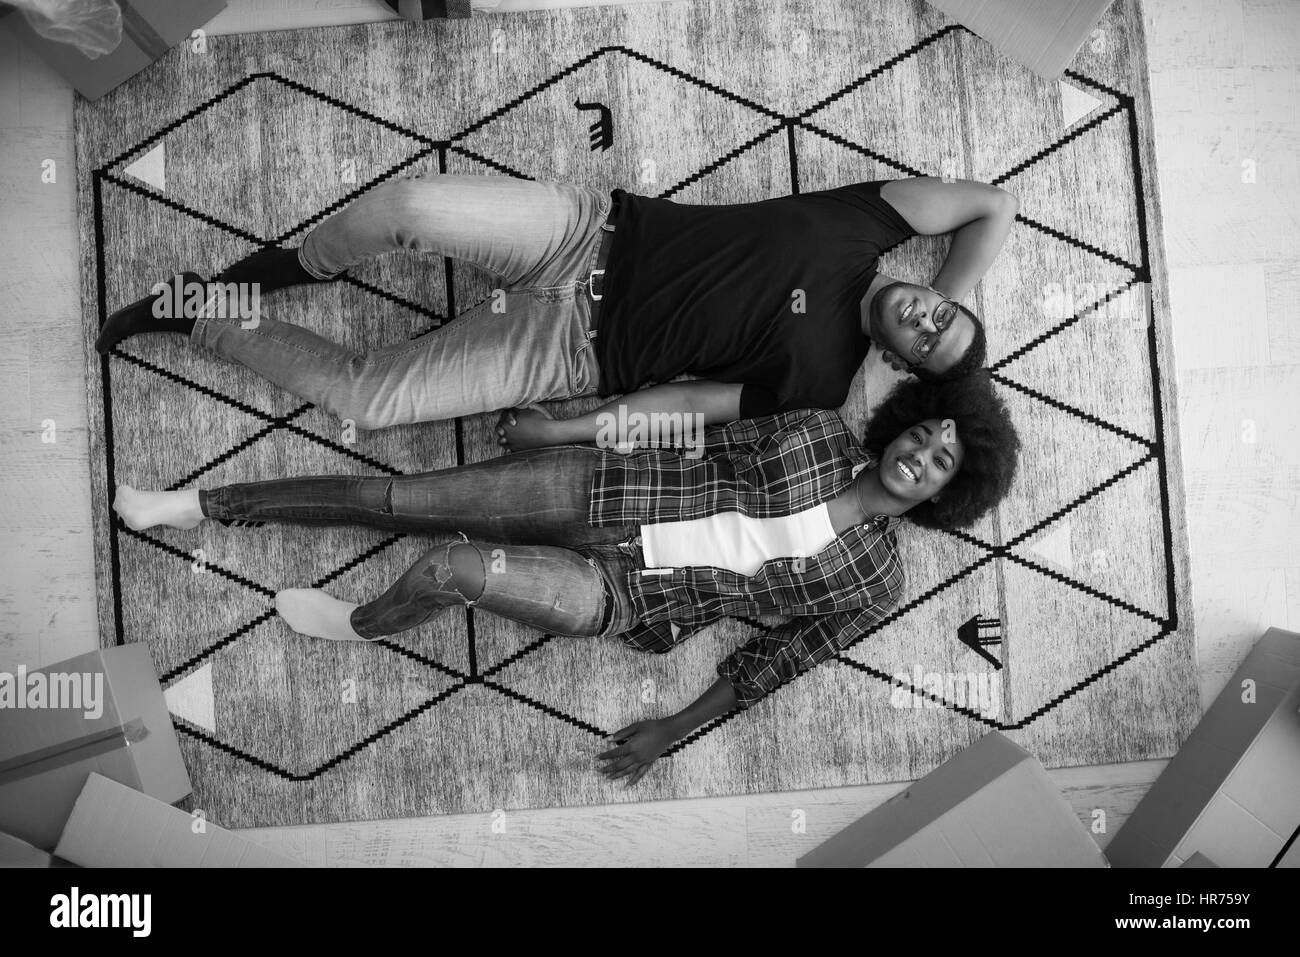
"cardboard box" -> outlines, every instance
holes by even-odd
[[[197,830],[198,818],[98,774],[91,774],[75,805],[54,853],[84,867],[298,867],[298,863],[204,820],[201,830]]]
[[[1300,827],[1300,634],[1271,628],[1258,642],[1149,791],[1106,848],[1107,857],[1115,867],[1178,867],[1199,852],[1221,867],[1269,867]],[[1254,701],[1243,700],[1253,688]]]
[[[110,53],[91,59],[75,45],[47,39],[34,31],[20,11],[7,5],[0,8],[0,29],[14,34],[21,44],[33,50],[88,100],[96,99],[147,67],[226,7],[226,0],[120,0],[123,24],[121,44]]]
[[[1294,840],[1290,846],[1278,861],[1275,866],[1279,868],[1300,868],[1300,840]]]
[[[52,850],[90,773],[96,772],[170,803],[182,799],[192,790],[148,647],[139,643],[92,652],[45,668],[0,675],[0,829],[44,850]]]
[[[931,4],[989,42],[1000,52],[1045,78],[1058,79],[1097,25],[1112,0],[928,0]]]
[[[67,868],[76,866],[37,848],[26,842],[0,831],[0,868]]]
[[[796,862],[801,867],[1106,867],[1105,858],[1039,762],[1007,737],[993,731]]]

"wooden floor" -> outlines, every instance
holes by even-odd
[[[1264,627],[1300,628],[1300,278],[1300,5],[1291,0],[1145,0],[1159,171],[1171,288],[1202,702],[1207,707]],[[96,643],[83,358],[79,330],[71,88],[41,62],[0,37],[0,474],[0,671],[54,662],[92,649]],[[309,863],[337,865],[790,865],[802,853],[903,788],[891,785],[602,807],[247,830],[243,834]],[[1050,771],[1081,819],[1103,847],[1165,764],[1155,761]],[[208,29],[213,34],[386,19],[376,0],[233,0]],[[503,0],[497,11],[571,5],[573,0]],[[54,161],[55,183],[41,182],[45,161]]]

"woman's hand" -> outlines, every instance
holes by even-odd
[[[544,413],[535,409],[507,409],[501,413],[496,426],[499,445],[510,451],[520,451],[558,444],[554,436],[554,420]]]
[[[611,737],[620,745],[596,756],[607,763],[599,771],[611,780],[623,777],[628,777],[625,787],[630,787],[639,781],[655,762],[676,740],[678,736],[675,725],[668,719],[655,719],[633,723],[614,733]]]

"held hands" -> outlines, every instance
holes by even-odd
[[[509,409],[502,411],[497,423],[495,431],[498,436],[498,444],[508,451],[522,451],[557,444],[552,436],[554,421],[549,415],[537,409]]]
[[[665,718],[634,722],[610,736],[619,746],[598,754],[597,759],[607,762],[599,771],[611,780],[623,777],[628,777],[625,787],[630,787],[639,781],[655,762],[674,742],[678,736],[671,722]]]

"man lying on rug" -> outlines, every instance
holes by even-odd
[[[302,328],[261,315],[247,322],[232,304],[221,317],[165,315],[182,294],[160,290],[110,315],[95,344],[102,354],[137,332],[184,333],[193,345],[246,366],[300,397],[363,429],[456,417],[582,395],[640,393],[618,400],[625,413],[692,413],[706,425],[786,410],[840,407],[872,343],[885,361],[925,378],[954,378],[984,364],[985,341],[982,323],[960,303],[982,277],[1005,241],[1019,205],[1009,193],[985,183],[921,178],[874,182],[738,205],[686,205],[624,192],[499,176],[436,175],[408,177],[377,186],[309,232],[300,248],[264,248],[217,275],[221,284],[258,284],[259,296],[290,285],[336,279],[351,265],[401,248],[479,265],[501,281],[494,295],[428,335],[359,355]],[[929,287],[899,282],[876,272],[881,252],[915,234],[953,233],[946,260]],[[515,449],[594,439],[596,415],[553,425],[536,412],[503,419],[501,444]],[[187,271],[183,280],[202,289],[202,277]],[[684,373],[700,381],[670,383]]]
[[[533,450],[456,468],[400,477],[310,477],[231,485],[214,489],[147,492],[120,486],[113,506],[129,528],[196,527],[201,521],[357,524],[404,532],[461,535],[434,546],[381,596],[360,606],[308,588],[278,592],[275,606],[293,631],[332,640],[373,640],[419,626],[450,605],[471,605],[551,634],[619,639],[639,651],[668,652],[697,629],[726,616],[793,615],[789,621],[758,634],[717,666],[718,679],[698,700],[673,716],[634,723],[614,734],[619,746],[602,753],[603,773],[635,783],[674,741],[714,718],[753,703],[869,632],[899,600],[903,582],[894,529],[905,512],[918,525],[939,528],[967,527],[1004,497],[1015,471],[1020,440],[984,372],[936,386],[910,381],[897,386],[875,414],[860,445],[833,411],[799,410],[708,429],[704,458],[690,459],[666,449],[617,452],[579,445]]]

